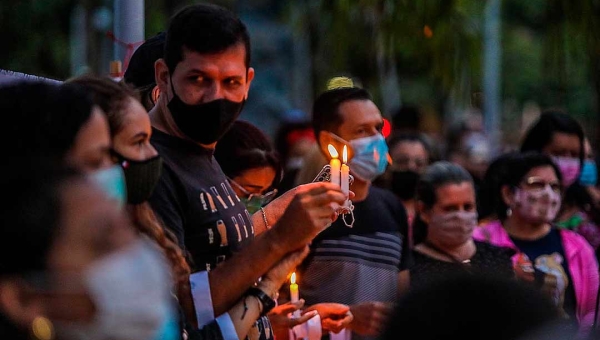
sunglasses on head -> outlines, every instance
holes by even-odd
[[[555,192],[560,192],[561,190],[561,184],[557,181],[546,181],[539,177],[537,177],[533,176],[528,178],[523,181],[523,185],[526,189],[533,190],[541,190],[545,189],[546,186],[550,186],[551,190]]]

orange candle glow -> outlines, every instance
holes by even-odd
[[[328,146],[328,150],[331,156],[330,167],[331,167],[330,178],[331,183],[334,183],[340,185],[340,173],[341,163],[339,159],[338,160],[339,154],[333,145],[329,144]]]
[[[290,283],[290,295],[291,301],[292,303],[300,301],[299,300],[299,288],[297,283],[296,282],[296,274],[295,272],[291,274]],[[296,309],[293,314],[295,318],[301,317],[300,316],[300,311]]]

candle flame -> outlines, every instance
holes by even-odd
[[[291,284],[295,284],[296,282],[296,274],[297,273],[293,272],[290,279]]]
[[[348,160],[347,161],[348,156],[347,147],[348,146],[344,145],[343,149],[342,160],[343,158],[343,163],[346,164]]]
[[[329,144],[328,146],[328,150],[332,158],[338,158],[339,156],[338,152],[332,144]]]

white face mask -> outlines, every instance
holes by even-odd
[[[84,340],[132,340],[175,339],[179,338],[179,326],[171,292],[171,278],[166,261],[155,245],[146,240],[140,240],[123,251],[109,255],[93,264],[85,274],[84,282],[96,307],[95,318],[89,323],[80,323],[66,322],[56,323],[58,335],[69,339]]]

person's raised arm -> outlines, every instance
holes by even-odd
[[[237,338],[241,339],[245,338],[257,320],[263,313],[264,306],[256,297],[249,295],[244,295],[229,311],[211,322],[197,329],[188,329],[189,340],[200,340],[209,339],[213,340]],[[278,290],[287,277],[287,273],[294,269],[306,256],[309,251],[307,246],[303,249],[289,254],[282,259],[266,273],[262,280],[258,283],[257,288],[261,290],[267,295],[273,299],[276,295]]]
[[[285,257],[269,270],[258,284],[257,287],[274,299],[279,288],[287,277],[287,273],[293,270],[308,254],[308,247],[290,254]],[[246,300],[242,301],[228,312],[233,322],[239,339],[243,339],[247,335],[249,330],[254,324],[262,312],[263,307],[257,299],[251,296],[241,298]]]
[[[303,184],[289,190],[279,197],[265,206],[263,209],[258,211],[252,215],[253,224],[255,229],[255,235],[259,235],[277,223],[297,193],[302,191],[304,186],[313,186],[312,182],[307,184]],[[350,192],[349,197],[351,200],[354,196],[354,193]]]
[[[296,193],[278,222],[268,231],[260,235],[240,251],[208,273],[211,290],[211,295],[215,315],[219,315],[227,311],[258,278],[288,253],[302,248],[309,244],[316,235],[329,226],[336,216],[335,212],[339,206],[344,203],[346,197],[341,191],[339,186],[326,182],[307,184],[297,189]]]
[[[295,196],[299,187],[296,187],[289,190],[252,215],[253,225],[254,225],[255,235],[259,235],[269,229],[276,224],[279,219],[283,214]]]

